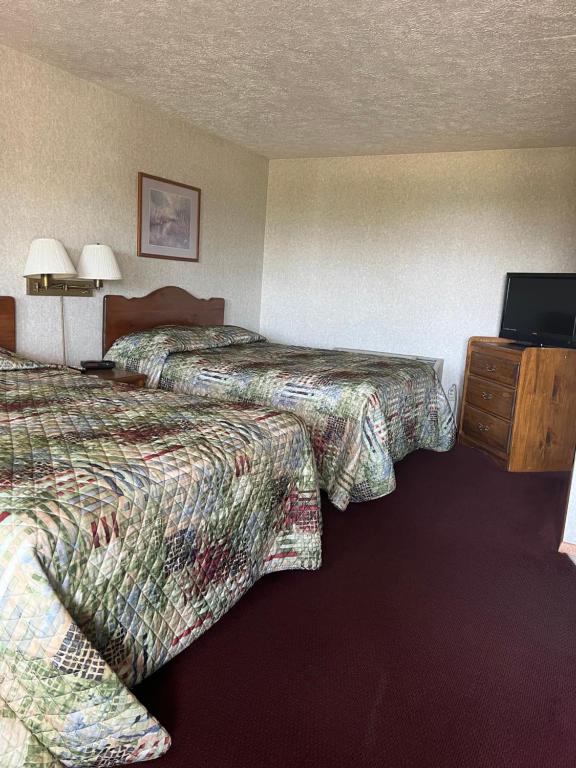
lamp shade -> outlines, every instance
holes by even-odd
[[[88,244],[83,247],[78,266],[78,277],[82,279],[93,280],[120,280],[122,276],[114,254],[112,250],[109,246],[101,244]]]
[[[28,277],[38,277],[44,274],[63,277],[76,275],[76,271],[68,255],[66,250],[60,241],[50,238],[38,238],[33,240],[30,246],[29,252],[23,276]]]

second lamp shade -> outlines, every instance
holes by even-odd
[[[112,250],[109,246],[101,244],[88,244],[83,247],[77,269],[78,277],[82,279],[93,280],[120,280],[122,276],[114,254]]]

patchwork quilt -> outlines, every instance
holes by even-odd
[[[132,694],[129,689],[181,651],[227,611],[262,574],[290,568],[316,569],[320,564],[320,522],[317,478],[307,430],[294,415],[248,405],[231,405],[109,384],[105,381],[61,370],[0,370],[0,768],[102,767],[142,761],[162,755],[170,746],[169,734]]]
[[[307,348],[269,343],[260,337],[248,342],[242,335],[250,332],[228,327],[218,335],[214,328],[165,327],[130,334],[116,341],[106,356],[126,368],[148,374],[150,386],[218,400],[260,404],[295,413],[305,421],[311,434],[321,485],[338,508],[343,509],[351,502],[374,499],[390,493],[395,487],[394,463],[415,449],[448,450],[454,445],[456,431],[451,409],[433,368],[425,362],[367,354]],[[203,333],[206,341],[202,350]]]

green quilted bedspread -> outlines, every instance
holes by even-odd
[[[128,690],[191,643],[239,599],[262,574],[289,568],[316,569],[320,564],[320,521],[317,477],[306,428],[295,416],[251,406],[230,406],[171,394],[113,386],[99,379],[56,370],[0,371],[0,767],[110,766],[153,758],[165,752],[171,740],[161,725]]]
[[[350,501],[365,501],[386,495],[395,489],[394,463],[415,449],[448,450],[454,445],[456,430],[450,407],[438,378],[430,365],[420,361],[344,351],[316,349],[268,343],[260,336],[232,326],[195,328],[166,326],[132,334],[117,340],[106,356],[124,367],[149,374],[149,384],[163,389],[226,401],[251,402],[296,413],[305,421],[311,434],[321,485],[337,507],[344,509]]]

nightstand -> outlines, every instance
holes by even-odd
[[[94,376],[117,383],[121,383],[128,384],[134,387],[145,388],[147,380],[147,375],[142,373],[132,372],[118,368],[113,369],[95,369],[82,371],[82,375],[87,375]]]

